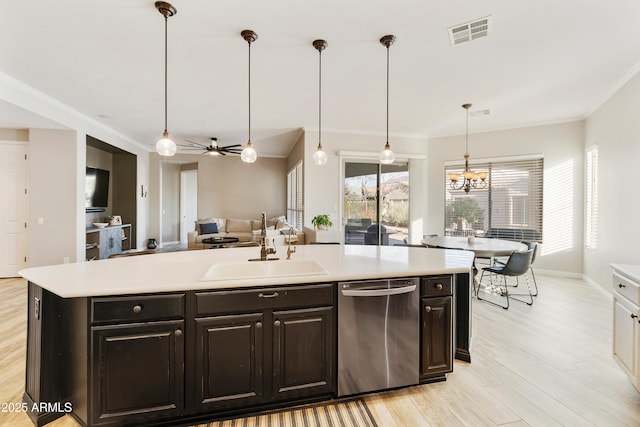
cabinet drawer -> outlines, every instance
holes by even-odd
[[[185,294],[172,294],[170,295],[157,295],[122,297],[97,297],[91,299],[91,321],[97,323],[131,321],[142,321],[164,319],[179,318],[184,317],[185,307]]]
[[[452,295],[452,276],[448,275],[443,276],[439,276],[421,277],[421,296],[441,296]]]
[[[619,274],[614,272],[613,275],[613,286],[614,290],[635,304],[640,306],[640,284],[637,283]]]
[[[247,312],[258,310],[284,308],[324,306],[333,305],[334,297],[334,284],[322,284],[316,285],[264,288],[242,290],[207,292],[196,293],[196,316],[215,314]]]

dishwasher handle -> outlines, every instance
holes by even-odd
[[[343,296],[360,297],[384,296],[404,294],[412,292],[416,290],[417,285],[409,285],[411,286],[406,286],[394,288],[373,289],[361,290],[341,290]]]

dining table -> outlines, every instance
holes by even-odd
[[[529,248],[525,244],[515,241],[491,238],[474,237],[471,239],[468,237],[438,236],[426,237],[422,240],[422,244],[431,247],[435,247],[449,249],[456,249],[473,251],[477,257],[483,258],[506,257],[510,256],[514,251],[525,251]]]

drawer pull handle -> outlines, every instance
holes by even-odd
[[[262,328],[262,322],[258,322],[260,321],[256,322],[256,328],[258,329]]]
[[[431,306],[425,306],[425,310],[427,313],[431,311],[432,310]]]
[[[266,293],[268,294],[263,293],[259,293],[258,296],[261,298],[274,298],[278,296],[279,295],[278,292],[274,292],[272,293]]]
[[[183,332],[182,331],[181,329],[177,329],[175,332],[175,336],[181,336]]]
[[[435,287],[437,290],[441,290],[443,289],[443,285],[441,283],[437,283],[436,285],[435,283]]]
[[[639,317],[635,314],[631,314],[631,318],[633,319]]]
[[[140,305],[135,305],[133,308],[133,312],[136,313],[140,313],[142,310],[142,306]]]
[[[619,283],[618,286],[620,288],[624,288],[627,286],[621,283]]]
[[[281,323],[279,320],[275,320],[277,321],[274,321],[274,325],[275,327],[279,327]]]

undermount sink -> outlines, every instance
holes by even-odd
[[[328,274],[324,267],[315,260],[279,260],[266,262],[261,261],[253,262],[243,262],[216,264],[211,265],[200,279],[202,281],[253,279],[296,276],[319,275],[324,275]]]

